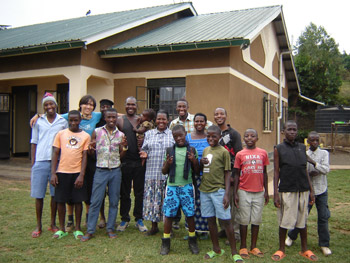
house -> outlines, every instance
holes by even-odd
[[[0,111],[1,129],[0,158],[5,158],[11,155],[27,155],[30,151],[30,129],[28,123],[31,116],[36,112],[42,112],[41,99],[46,90],[55,94],[59,105],[59,112],[66,112],[70,109],[77,109],[80,97],[86,94],[92,94],[98,102],[102,97],[114,100],[115,106],[120,112],[124,112],[124,101],[127,96],[137,97],[140,112],[144,108],[167,109],[174,117],[176,100],[185,96],[190,103],[190,113],[202,112],[208,115],[209,120],[213,120],[213,112],[216,107],[224,107],[228,114],[228,122],[242,134],[246,128],[255,128],[259,134],[259,145],[272,153],[274,145],[280,140],[280,123],[285,119],[288,102],[288,93],[299,90],[281,5],[227,12],[198,15],[191,2],[174,4],[64,20],[9,29],[0,30]]]

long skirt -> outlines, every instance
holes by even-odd
[[[159,222],[163,221],[163,213],[162,209],[164,197],[165,187],[166,180],[163,180],[145,179],[144,193],[143,204],[143,216],[144,220],[147,220],[153,222]]]

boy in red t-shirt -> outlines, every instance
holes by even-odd
[[[244,134],[244,139],[246,146],[246,148],[237,153],[235,160],[234,167],[236,170],[234,191],[235,195],[235,204],[238,209],[241,241],[240,251],[239,252],[242,258],[249,259],[249,253],[258,257],[263,257],[263,253],[256,247],[259,229],[259,225],[262,220],[262,212],[264,205],[268,203],[269,199],[267,183],[267,176],[266,167],[269,163],[267,152],[263,149],[256,147],[256,143],[258,140],[258,135],[255,129],[247,129]],[[248,225],[251,224],[251,248],[248,253],[246,242]]]
[[[81,120],[81,116],[79,111],[73,110],[68,113],[68,120],[69,128],[58,132],[53,143],[53,148],[51,168],[51,183],[55,188],[55,201],[57,202],[60,230],[55,233],[52,237],[59,239],[68,235],[68,232],[65,231],[65,216],[66,212],[65,208],[65,204],[69,202],[74,203],[75,207],[75,212],[76,224],[75,231],[73,232],[76,239],[80,239],[83,235],[80,227],[82,211],[82,202],[87,199],[87,191],[86,184],[84,184],[84,179],[87,162],[87,152],[90,141],[90,135],[79,128]],[[59,155],[61,157],[57,168],[57,165]]]

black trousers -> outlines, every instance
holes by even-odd
[[[142,214],[143,210],[143,197],[144,191],[145,171],[145,167],[142,166],[140,162],[133,162],[129,163],[123,163],[121,168],[122,174],[122,178],[120,194],[120,213],[122,221],[130,222],[130,217],[129,213],[131,208],[131,200],[130,196],[131,192],[131,188],[133,187],[134,195],[135,198],[134,203],[133,217],[134,215],[136,221],[143,218]]]

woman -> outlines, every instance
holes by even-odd
[[[154,235],[159,232],[158,222],[162,221],[163,217],[162,209],[165,186],[166,176],[162,174],[162,168],[164,160],[166,148],[173,146],[175,142],[174,141],[171,130],[167,128],[169,116],[166,111],[161,110],[157,112],[156,123],[157,128],[146,132],[140,154],[140,158],[146,159],[146,166],[145,181],[143,203],[143,218],[152,222],[152,228],[145,235]]]
[[[194,126],[195,130],[187,135],[186,138],[190,145],[196,149],[198,153],[198,162],[202,158],[202,154],[204,149],[209,146],[206,135],[205,129],[207,122],[207,118],[205,114],[201,113],[197,113],[194,117]],[[206,218],[201,218],[200,201],[200,195],[199,191],[196,191],[195,202],[195,222],[196,232],[200,234],[200,239],[208,239],[208,223]],[[202,172],[195,175],[196,181],[196,186],[197,190],[201,183]]]

